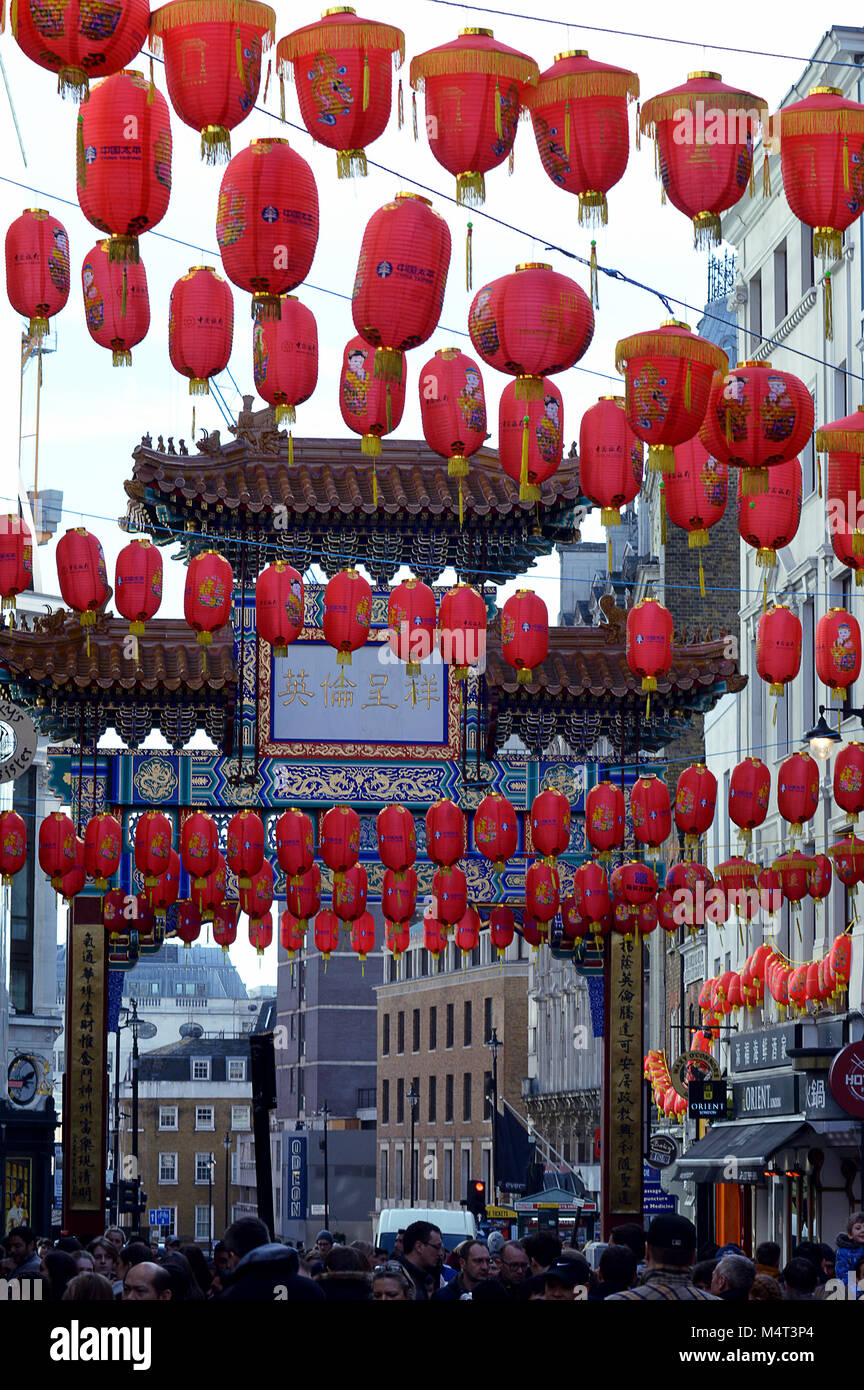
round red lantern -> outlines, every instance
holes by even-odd
[[[406,923],[390,922],[385,920],[385,948],[392,952],[395,961],[399,961],[402,955],[408,948],[410,944],[410,929]]]
[[[278,817],[275,828],[275,843],[277,862],[285,874],[296,882],[312,865],[314,856],[312,823],[308,815],[295,808],[289,808]],[[359,821],[357,832],[359,848]],[[325,863],[329,863],[327,858],[322,854]],[[334,829],[337,821],[334,817]]]
[[[255,811],[241,810],[233,815],[228,822],[225,857],[227,865],[238,878],[238,888],[249,888],[251,877],[260,870],[263,861],[266,841],[264,826],[261,818]]]
[[[796,677],[800,669],[802,642],[802,628],[800,620],[786,605],[776,605],[761,615],[757,629],[756,652],[756,665],[759,676],[769,684],[769,694],[782,696],[787,683]]]
[[[259,956],[263,955],[265,949],[272,945],[272,918],[269,910],[257,918],[250,918],[248,929],[248,938],[250,943],[255,949]]]
[[[689,548],[703,549],[709,545],[709,529],[721,520],[725,511],[728,493],[728,467],[709,453],[695,435],[675,448],[673,470],[664,480],[663,490],[666,512],[671,523],[687,532]],[[700,553],[699,564],[700,595],[705,598],[704,567]]]
[[[84,862],[87,874],[93,878],[95,887],[104,892],[108,886],[108,879],[115,875],[119,867],[122,849],[122,830],[119,820],[107,813],[101,813],[90,818],[85,828],[84,845]],[[3,845],[3,828],[0,828],[0,845]]]
[[[829,969],[835,992],[839,993],[848,986],[851,971],[852,944],[849,935],[843,934],[835,938],[829,953]]]
[[[274,40],[275,11],[256,0],[233,0],[229,5],[217,0],[200,0],[191,6],[187,0],[175,0],[152,13],[150,24],[150,47],[157,56],[164,56],[166,81],[171,104],[184,123],[201,132],[201,158],[212,164],[229,160],[231,148],[230,132],[250,114],[257,99],[260,85],[262,49],[267,50]]]
[[[774,861],[773,868],[779,873],[784,899],[794,905],[798,905],[809,894],[811,873],[816,865],[813,858],[798,851],[790,851]]]
[[[38,842],[38,858],[41,869],[50,879],[55,891],[59,891],[62,877],[75,866],[77,836],[73,822],[65,813],[57,811],[50,814],[40,823]]]
[[[372,592],[370,585],[354,568],[339,571],[327,584],[323,599],[323,618],[322,625],[325,641],[337,650],[337,665],[351,665],[351,653],[364,645],[368,638],[371,620]]]
[[[62,223],[45,209],[27,209],[9,225],[5,240],[7,294],[12,307],[16,312],[29,320],[28,335],[38,344],[48,332],[49,319],[61,311],[67,303],[70,289],[70,268],[68,234]]]
[[[387,920],[394,923],[410,923],[417,903],[417,876],[413,867],[399,875],[388,867],[384,873],[382,885],[382,909]]]
[[[81,626],[88,629],[95,624],[97,610],[102,609],[110,596],[104,554],[98,538],[84,528],[74,528],[66,532],[57,544],[56,561],[60,590],[65,602],[78,613]],[[87,651],[89,656],[89,630],[87,636]]]
[[[512,911],[504,905],[496,905],[490,912],[489,926],[491,947],[496,950],[499,960],[503,958],[506,951],[514,939],[515,929],[515,921]]]
[[[465,848],[465,819],[463,811],[449,799],[442,799],[432,804],[426,812],[426,854],[431,861],[440,867],[450,867],[463,856]]]
[[[10,886],[13,876],[26,864],[28,839],[26,822],[15,810],[7,810],[0,813],[0,871],[3,886]]]
[[[752,174],[753,149],[760,122],[759,112],[766,106],[763,98],[725,85],[718,73],[701,71],[690,73],[685,83],[649,99],[641,108],[640,130],[656,140],[656,166],[664,194],[677,209],[693,220],[694,246],[707,247],[721,242],[720,214],[738,202],[746,190]],[[718,139],[716,127],[719,120],[722,129]],[[708,130],[704,125],[708,113]]]
[[[172,287],[169,308],[169,352],[171,363],[177,372],[189,378],[189,395],[209,394],[209,379],[225,370],[231,355],[233,339],[233,298],[228,284],[209,266],[195,266]]]
[[[314,939],[315,947],[321,954],[325,962],[329,961],[331,953],[339,948],[340,937],[339,932],[340,924],[339,919],[331,909],[323,909],[316,914],[314,925]]]
[[[419,380],[421,419],[424,436],[430,449],[448,460],[448,476],[463,478],[469,474],[469,458],[481,448],[487,437],[487,415],[482,376],[477,363],[456,347],[437,350],[421,370]]]
[[[83,263],[81,272],[86,324],[90,336],[97,345],[112,351],[112,363],[114,367],[132,365],[131,349],[144,339],[150,327],[150,308],[146,272],[143,262],[118,264],[109,258],[110,242],[102,241],[94,246]]]
[[[474,846],[484,857],[492,862],[496,873],[502,873],[507,860],[516,852],[518,841],[518,826],[516,812],[509,799],[494,791],[482,799],[475,811],[473,826]]]
[[[502,654],[505,660],[517,673],[517,684],[531,684],[534,678],[534,668],[545,662],[549,649],[549,634],[548,613],[545,602],[530,589],[520,589],[504,603],[501,613],[501,630]]]
[[[16,596],[32,587],[32,569],[33,537],[27,525],[16,515],[8,514],[0,518],[0,595],[2,599],[0,610],[16,609]]]
[[[717,779],[703,763],[696,763],[683,770],[677,780],[675,802],[675,822],[677,829],[685,834],[685,846],[692,850],[697,844],[700,836],[706,833],[714,819],[717,791]]]
[[[344,423],[356,433],[361,434],[361,453],[374,459],[382,454],[381,437],[399,426],[403,413],[405,398],[404,369],[404,353],[397,381],[384,380],[373,373],[374,350],[360,335],[350,339],[344,350],[340,386],[340,409]],[[377,480],[373,471],[373,502],[377,507]]]
[[[859,814],[864,810],[864,745],[854,740],[840,748],[834,759],[833,786],[834,799],[839,807],[845,811],[847,824],[857,824]]]
[[[763,824],[766,818],[770,798],[771,776],[768,767],[759,758],[751,757],[739,763],[732,769],[728,796],[728,811],[730,818],[739,828],[740,835],[747,848],[750,844],[753,829]]]
[[[848,689],[859,676],[861,669],[861,630],[857,619],[847,609],[839,608],[830,608],[817,622],[815,638],[815,654],[817,677],[829,687],[831,696],[844,701]]]
[[[281,658],[287,656],[287,648],[301,633],[304,623],[305,603],[303,577],[298,571],[283,561],[276,561],[261,571],[256,580],[255,601],[256,624],[258,635],[273,647],[274,656]]]
[[[122,889],[117,888],[107,891],[102,899],[102,923],[109,936],[111,945],[116,944],[118,936],[129,934],[131,926],[131,919],[127,915],[127,902],[128,896]]]
[[[416,833],[412,814],[404,805],[388,805],[378,813],[376,825],[380,861],[398,877],[416,861]]]
[[[146,40],[150,15],[148,0],[114,0],[109,10],[77,0],[58,8],[48,8],[34,0],[21,0],[11,9],[11,24],[13,35],[24,54],[39,66],[57,74],[59,95],[77,100],[86,99],[89,89],[89,76],[94,73],[104,77],[118,72],[139,53]]]
[[[628,102],[639,97],[639,77],[628,70],[591,59],[585,51],[574,50],[557,54],[551,67],[540,74],[537,86],[526,91],[524,105],[530,110],[534,134],[543,167],[553,184],[578,197],[578,224],[605,227],[608,214],[606,193],[622,178],[627,166],[629,149]]]
[[[838,528],[830,527],[831,545],[836,558],[854,574],[856,587],[864,585],[864,529],[850,529],[841,524]]]
[[[674,625],[671,612],[655,599],[645,598],[627,611],[625,653],[628,666],[634,675],[641,677],[643,691],[648,697],[646,716],[650,710],[650,693],[657,690],[657,676],[665,674],[670,670],[672,662]]]
[[[424,947],[431,956],[438,960],[442,951],[446,948],[446,940],[441,923],[435,918],[429,915],[423,916]]]
[[[414,90],[425,90],[426,127],[431,151],[438,162],[457,179],[456,199],[459,204],[480,205],[485,201],[485,173],[499,166],[509,156],[514,144],[520,112],[528,92],[538,82],[539,70],[533,59],[494,40],[492,30],[471,28],[460,31],[456,39],[412,58],[409,79]]]
[[[725,896],[727,908],[734,908],[737,917],[751,920],[759,910],[760,902],[758,889],[759,873],[759,866],[740,856],[733,856],[715,867],[714,874]]]
[[[670,934],[676,931],[680,924],[676,919],[676,907],[673,893],[665,886],[657,892],[655,903],[657,915],[657,923],[660,928]]]
[[[438,325],[450,262],[451,238],[446,222],[434,211],[429,200],[413,193],[400,193],[371,216],[364,231],[352,295],[352,314],[355,327],[362,339],[375,348],[374,376],[385,381],[402,382],[405,351],[426,341]]]
[[[168,816],[158,811],[148,810],[141,815],[135,824],[134,837],[134,858],[136,870],[143,875],[145,887],[154,887],[158,877],[164,873],[168,867],[173,846],[173,826]]]
[[[436,911],[437,919],[443,924],[450,926],[455,925],[465,912],[467,905],[467,883],[464,871],[453,865],[438,868],[433,876],[432,893],[437,906]]]
[[[153,914],[155,923],[164,924],[168,910],[178,900],[180,888],[181,858],[173,848],[169,855],[168,865],[152,886],[145,888],[143,899]]]
[[[319,209],[317,189],[311,167],[283,138],[256,139],[231,159],[221,180],[216,225],[216,234],[225,273],[234,284],[252,294],[252,318],[275,320],[281,319],[281,297],[306,279],[314,257],[319,233]]]
[[[631,790],[630,809],[635,839],[640,843],[657,849],[671,834],[672,814],[669,790],[664,781],[657,777],[641,777],[635,782]]]
[[[256,318],[253,328],[253,366],[255,387],[258,393],[274,410],[274,419],[277,426],[285,418],[292,424],[296,421],[296,406],[306,401],[314,393],[318,377],[318,339],[317,324],[313,313],[293,295],[284,294],[280,298],[281,316],[277,319]],[[293,462],[293,439],[289,432],[289,464]]]
[[[193,557],[188,566],[185,584],[184,601],[184,614],[186,622],[196,631],[198,644],[205,647],[211,644],[213,632],[224,626],[230,619],[233,584],[233,571],[230,563],[214,550],[204,550]]]
[[[258,872],[250,877],[250,887],[239,889],[239,908],[250,918],[250,925],[265,918],[269,912],[274,898],[274,876],[272,868],[268,860],[264,859]]]
[[[177,902],[176,925],[173,934],[181,940],[188,946],[199,937],[201,925],[201,915],[196,905],[190,899]],[[218,942],[225,950],[225,946],[223,940]]]
[[[782,762],[778,772],[777,791],[778,810],[782,818],[790,823],[791,834],[801,833],[803,824],[809,821],[815,813],[819,803],[819,765],[808,753],[796,752]]]
[[[604,396],[585,412],[580,423],[579,448],[579,475],[581,492],[596,506],[601,507],[601,524],[607,527],[620,525],[620,508],[634,501],[642,485],[644,445],[631,429],[625,413],[623,396]]]
[[[585,803],[585,834],[589,845],[598,852],[601,860],[611,858],[611,852],[623,846],[625,827],[625,806],[623,793],[620,787],[610,782],[600,782],[588,791]]]
[[[625,862],[612,871],[609,882],[612,895],[630,906],[639,906],[655,896],[658,886],[656,874],[650,866],[634,860]]]
[[[443,660],[450,667],[453,680],[463,681],[467,678],[470,668],[477,665],[485,652],[487,620],[485,603],[480,593],[468,584],[458,583],[442,597],[438,617],[439,643]]]
[[[463,915],[455,925],[454,940],[455,947],[467,956],[479,946],[480,920],[474,907],[468,906]]]
[[[781,166],[784,194],[793,213],[801,222],[813,228],[813,252],[830,263],[839,259],[842,251],[842,233],[861,215],[862,195],[859,175],[862,143],[864,139],[864,105],[843,97],[839,87],[821,86],[812,88],[804,100],[791,103],[779,111]]]
[[[303,949],[305,942],[305,932],[307,923],[303,923],[287,908],[280,916],[280,944],[287,953],[289,961],[293,961],[297,952]]]
[[[565,938],[573,941],[588,936],[589,927],[581,912],[581,896],[578,889],[574,889],[574,895],[561,900],[560,910],[562,925],[562,931]]]
[[[362,966],[365,962],[367,955],[374,950],[375,942],[375,926],[373,916],[368,912],[364,912],[352,921],[350,935],[351,947],[358,956]]]
[[[593,861],[587,861],[578,867],[574,874],[574,893],[579,895],[581,917],[590,924],[592,932],[597,931],[601,922],[606,918],[611,909],[611,899],[606,872],[601,865]]]
[[[590,345],[594,331],[594,314],[590,300],[577,283],[543,263],[523,263],[512,272],[484,285],[474,297],[469,312],[469,332],[475,349],[487,364],[515,377],[515,401],[539,401],[543,398],[544,378],[566,370],[580,360]]]
[[[850,896],[854,898],[857,893],[857,886],[864,878],[864,841],[851,834],[829,846],[827,853],[833,864],[834,871],[838,879],[849,891]]]
[[[811,394],[802,381],[791,373],[779,371],[765,362],[745,362],[725,373],[719,371],[713,380],[704,418],[699,433],[700,439],[715,457],[743,470],[741,496],[765,492],[771,467],[793,460],[808,443],[814,425],[814,408]]]
[[[538,859],[531,863],[526,872],[525,882],[526,908],[532,918],[544,927],[558,912],[560,904],[560,884],[557,869],[543,860]]]
[[[822,853],[811,856],[811,866],[808,876],[808,893],[815,902],[820,902],[827,898],[832,884],[833,874],[830,857]]]
[[[537,794],[532,801],[530,816],[532,843],[535,852],[552,862],[569,847],[571,832],[571,813],[569,801],[564,793],[554,788],[549,788]]]
[[[326,812],[321,819],[319,837],[319,850],[322,860],[334,875],[334,883],[339,882],[346,871],[358,862],[360,842],[360,827],[358,814],[349,806],[337,805]]]
[[[172,141],[168,105],[161,93],[136,71],[123,71],[95,84],[78,112],[76,193],[83,214],[100,231],[110,236],[108,253],[110,261],[139,263],[139,236],[157,225],[167,212],[171,188]],[[130,129],[139,132],[136,140],[126,138]]]
[[[129,621],[129,630],[132,635],[141,636],[145,631],[145,622],[153,618],[158,610],[162,599],[163,569],[161,553],[153,543],[146,539],[135,539],[122,548],[117,557],[115,572],[114,600],[119,614]]]
[[[692,438],[697,432],[705,414],[714,373],[728,371],[727,355],[715,344],[691,332],[687,323],[669,319],[656,330],[632,335],[619,341],[616,347],[616,369],[626,377],[625,409],[628,422],[638,438],[649,445],[649,470],[670,474],[674,471],[674,448]]]
[[[498,452],[499,462],[504,472],[519,485],[519,501],[538,502],[541,496],[541,485],[556,473],[563,456],[563,430],[564,414],[562,393],[551,379],[543,378],[540,398],[526,401],[517,398],[517,382],[511,381],[505,385],[500,398]]]
[[[767,569],[777,566],[776,551],[788,545],[797,533],[801,514],[802,490],[802,469],[796,458],[768,469],[765,489],[760,493],[744,495],[743,489],[738,498],[738,531],[745,543],[756,549],[756,564]],[[767,602],[767,577],[766,573],[763,602]]]
[[[783,890],[783,882],[779,870],[773,866],[769,866],[761,870],[758,876],[758,886],[762,910],[774,917],[781,909],[784,901]]]
[[[224,902],[227,889],[227,870],[224,858],[220,852],[216,869],[206,876],[202,887],[191,886],[190,897],[200,912],[202,920],[213,921],[217,907]]]
[[[391,652],[406,664],[405,672],[408,677],[415,677],[421,673],[421,662],[429,656],[434,648],[437,615],[435,597],[431,588],[420,580],[412,578],[391,589],[388,598],[388,640]]]
[[[635,935],[638,929],[638,907],[628,903],[621,899],[616,899],[613,904],[612,917],[612,931],[624,936]]]
[[[367,176],[365,148],[383,133],[390,117],[392,84],[391,54],[396,68],[404,61],[405,40],[402,31],[394,26],[359,18],[352,7],[339,7],[325,12],[320,19],[281,38],[276,49],[280,78],[291,63],[303,122],[315,141],[337,151],[337,177]]]
[[[342,921],[353,921],[365,912],[367,899],[368,885],[366,869],[362,865],[354,864],[341,875],[334,877],[333,890],[333,910]]]

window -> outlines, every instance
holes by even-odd
[[[812,233],[811,227],[807,225],[802,225],[800,230],[801,234],[801,291],[802,297],[814,284],[814,263]]]
[[[398,1078],[397,1084],[396,1123],[399,1125],[404,1124],[405,1116],[405,1109],[404,1105],[405,1093],[404,1079]]]
[[[491,1152],[489,1148],[484,1147],[481,1152],[481,1157],[482,1179],[485,1183],[487,1192],[491,1191]]]
[[[443,1201],[448,1202],[453,1202],[453,1152],[452,1148],[445,1148],[444,1153]]]
[[[195,1155],[195,1175],[194,1180],[195,1184],[208,1184],[211,1180],[212,1169],[210,1153],[197,1152]]]
[[[159,1152],[159,1176],[158,1181],[160,1185],[173,1184],[177,1184],[177,1153]]]
[[[437,1158],[437,1150],[434,1145],[427,1148],[424,1159],[424,1173],[426,1181],[426,1197],[428,1206],[434,1206],[436,1198]]]
[[[758,348],[762,340],[762,296],[761,273],[757,272],[752,278],[749,284],[749,328],[751,336],[751,352]]]
[[[248,1130],[251,1128],[250,1119],[250,1107],[246,1105],[232,1105],[231,1110],[231,1130]]]
[[[453,1048],[454,1044],[455,1026],[455,1018],[454,1005],[451,1003],[446,1005],[446,1048]]]
[[[191,1079],[194,1081],[207,1081],[211,1079],[210,1058],[191,1058]]]
[[[419,1124],[421,1115],[420,1104],[420,1082],[418,1077],[413,1077],[412,1082],[411,1089],[413,1093],[417,1098],[412,1107],[414,1111],[415,1122]]]
[[[488,1044],[491,1039],[493,1028],[493,1001],[491,997],[486,997],[484,1000],[484,1043]]]
[[[211,1130],[215,1129],[214,1120],[213,1106],[196,1106],[195,1111],[195,1127],[196,1131],[207,1130]]]
[[[472,1005],[470,1000],[465,1000],[463,1008],[463,1046],[470,1046],[472,1039]]]
[[[420,1009],[414,1009],[412,1013],[412,1050],[415,1054],[420,1051]]]
[[[404,1196],[404,1152],[401,1147],[396,1149],[394,1162],[395,1172],[395,1196],[397,1200],[402,1200]]]
[[[429,1123],[434,1123],[436,1119],[437,1093],[437,1080],[435,1074],[429,1076],[428,1081],[428,1088],[427,1119]]]
[[[382,1055],[389,1055],[390,1049],[390,1018],[389,1014],[385,1014],[382,1019]]]
[[[493,1114],[493,1102],[492,1097],[493,1093],[492,1082],[492,1073],[488,1071],[484,1073],[484,1119],[487,1120],[491,1119]]]
[[[846,365],[845,360],[834,369],[834,419],[844,418],[847,412],[847,388]]]
[[[472,1177],[472,1170],[471,1157],[472,1151],[470,1146],[463,1146],[461,1152],[461,1194],[467,1197],[469,1185]]]
[[[382,1080],[381,1101],[381,1116],[382,1124],[389,1125],[390,1097],[390,1084],[388,1079]]]
[[[466,1072],[463,1076],[463,1121],[471,1121],[471,1072]]]
[[[412,964],[414,956],[414,951],[407,951],[404,955],[404,979],[408,980],[412,978]]]
[[[400,1054],[404,1053],[405,1043],[405,1017],[404,1012],[399,1011],[397,1017],[397,1053]]]
[[[227,1061],[227,1081],[246,1081],[246,1061],[242,1058],[229,1058]]]
[[[290,1040],[295,1040],[296,1034],[296,1016],[293,1012],[290,1016]]]
[[[205,1242],[209,1244],[212,1239],[212,1208],[207,1205],[195,1205],[195,1234],[194,1238],[196,1242]]]
[[[437,1006],[432,1006],[429,1011],[428,1034],[428,1050],[433,1051],[437,1049]]]
[[[775,248],[773,257],[774,279],[774,322],[777,326],[786,318],[788,311],[787,270],[787,252],[785,238],[781,245]]]
[[[447,1074],[445,1078],[445,1122],[452,1123],[454,1118],[454,1078],[453,1074]]]
[[[386,1146],[381,1148],[380,1155],[379,1180],[379,1195],[385,1202],[389,1197],[389,1151]]]
[[[178,1127],[178,1106],[160,1106],[158,1114],[158,1128],[160,1131],[167,1130],[177,1131]]]

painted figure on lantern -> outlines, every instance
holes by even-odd
[[[348,363],[343,386],[343,402],[349,414],[361,416],[366,410],[368,387],[368,374],[366,365],[370,350],[354,349],[348,353]]]
[[[261,319],[256,319],[253,328],[253,372],[256,389],[265,381],[269,356],[267,345],[267,339]]]
[[[786,379],[780,375],[768,377],[768,395],[762,400],[761,409],[765,437],[773,442],[781,442],[789,438],[795,425],[797,416],[795,406],[790,396]]]
[[[61,293],[68,292],[70,284],[70,270],[68,236],[65,230],[61,227],[56,227],[53,231],[54,245],[49,255],[48,262],[49,277],[56,290]]]
[[[480,373],[475,369],[466,367],[465,378],[465,385],[458,397],[458,402],[467,430],[485,432],[486,426],[486,413],[485,404],[482,393],[482,384]]]
[[[234,187],[227,189],[223,187],[220,191],[217,207],[217,220],[216,225],[217,237],[220,247],[230,246],[236,243],[244,234],[247,226],[246,211],[246,200],[244,194]]]
[[[490,303],[492,296],[492,289],[484,288],[477,295],[472,307],[469,327],[473,327],[478,348],[491,357],[497,353],[500,345],[497,324]]]
[[[667,378],[660,375],[654,364],[647,364],[642,374],[634,377],[632,385],[634,415],[639,426],[647,432],[664,421],[668,413],[670,404],[668,394],[663,390],[668,384]]]
[[[95,273],[89,262],[84,265],[82,272],[82,279],[86,322],[89,329],[94,330],[100,329],[104,321],[104,302],[103,297],[95,280]]]
[[[239,105],[244,114],[248,114],[253,108],[259,92],[261,73],[261,49],[259,44],[254,44],[242,48],[242,77],[243,87],[238,99]]]
[[[560,404],[556,398],[547,394],[544,398],[544,412],[536,428],[535,433],[541,458],[546,462],[552,462],[558,458],[561,444]]]
[[[157,182],[170,190],[171,186],[171,158],[172,148],[170,131],[157,134],[154,146],[154,171]]]
[[[520,96],[517,87],[512,84],[505,90],[502,85],[498,87],[499,95],[501,130],[501,137],[492,140],[491,147],[496,158],[503,158],[510,151],[514,141],[520,108]]]
[[[324,125],[335,126],[337,115],[350,115],[354,100],[350,84],[344,80],[347,72],[346,65],[338,65],[332,55],[321,53],[316,56],[316,65],[308,69],[306,75],[318,114],[318,118]]]

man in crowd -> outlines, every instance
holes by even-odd
[[[583,1301],[587,1299],[591,1275],[587,1262],[580,1258],[571,1256],[561,1258],[552,1264],[542,1276],[545,1286],[545,1301]]]
[[[160,1265],[147,1261],[129,1267],[125,1277],[122,1296],[124,1301],[170,1301],[172,1297],[171,1286],[171,1277],[168,1271]]]
[[[656,1216],[652,1221],[646,1237],[647,1261],[644,1281],[640,1286],[611,1295],[607,1301],[717,1301],[715,1295],[698,1288],[692,1283],[691,1276],[696,1250],[696,1229],[689,1220],[674,1214]]]
[[[229,1272],[222,1277],[223,1291],[219,1297],[219,1301],[304,1301],[321,1300],[324,1296],[320,1288],[299,1271],[299,1257],[296,1249],[271,1241],[267,1226],[256,1217],[242,1217],[225,1230],[222,1242],[228,1252]]]
[[[489,1278],[490,1260],[488,1248],[484,1242],[468,1238],[457,1247],[456,1252],[459,1258],[459,1270],[455,1279],[432,1294],[432,1301],[457,1301],[472,1294],[478,1285]]]
[[[507,1241],[501,1246],[500,1257],[500,1267],[497,1277],[510,1298],[514,1299],[518,1297],[523,1282],[530,1274],[529,1260],[520,1242],[514,1241]]]
[[[415,1284],[416,1300],[428,1300],[441,1284],[441,1270],[445,1256],[445,1251],[442,1234],[438,1227],[426,1221],[415,1221],[404,1231],[402,1263]]]
[[[11,1266],[7,1272],[9,1278],[30,1277],[39,1273],[41,1261],[36,1249],[36,1235],[29,1226],[19,1225],[11,1233],[8,1239],[8,1247]]]
[[[525,1253],[529,1260],[531,1277],[543,1274],[561,1257],[562,1243],[557,1237],[547,1232],[538,1232],[526,1236],[522,1242]]]
[[[744,1302],[749,1300],[749,1295],[756,1273],[754,1263],[741,1254],[723,1254],[713,1270],[710,1287],[711,1293],[724,1301]]]

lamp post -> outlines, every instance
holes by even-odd
[[[138,1160],[138,1118],[139,1096],[139,1065],[137,1001],[133,996],[130,1007],[131,1017],[129,1025],[132,1031],[131,1076],[132,1098],[132,1133],[133,1179],[135,1183],[135,1199],[133,1232],[137,1238],[140,1234],[140,1196],[141,1190]]]
[[[843,737],[839,730],[832,729],[826,721],[825,716],[828,711],[827,706],[819,705],[819,718],[815,725],[805,733],[804,738],[809,742],[810,752],[819,761],[827,761],[834,749],[835,745],[843,741]],[[851,708],[843,710],[843,718],[853,715],[859,716],[864,727],[864,706],[860,709]]]
[[[329,1230],[329,1175],[328,1152],[328,1121],[330,1113],[325,1097],[322,1107],[317,1114],[323,1117],[324,1127],[323,1131],[324,1135],[323,1141],[320,1141],[320,1147],[323,1153],[324,1171],[324,1228]]]
[[[495,1205],[498,1205],[498,1166],[497,1143],[498,1083],[498,1054],[503,1044],[497,1034],[497,1030],[493,1027],[488,1041],[488,1045],[492,1054],[492,1113],[491,1117],[492,1133],[492,1172],[490,1185]]]
[[[417,1107],[420,1097],[413,1085],[407,1093],[406,1098],[410,1107],[410,1124],[411,1128],[410,1137],[409,1172],[409,1191],[410,1195],[409,1202],[411,1208],[415,1208],[417,1197],[417,1175],[415,1167],[415,1131]]]
[[[224,1195],[224,1223],[223,1234],[230,1224],[229,1217],[229,1185],[231,1138],[230,1131],[226,1131],[223,1143],[225,1151],[225,1172]]]
[[[208,1167],[208,1258],[212,1260],[213,1250],[213,1184],[215,1164],[215,1155],[211,1152],[209,1156]]]

